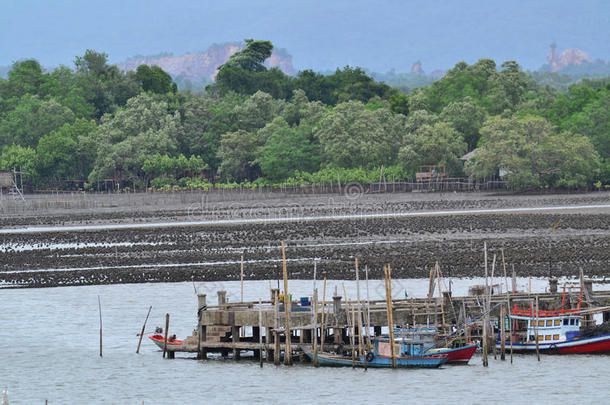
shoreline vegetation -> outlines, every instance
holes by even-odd
[[[74,68],[63,66],[46,73],[35,59],[16,62],[8,73],[8,79],[0,79],[0,170],[22,171],[24,190],[157,191],[301,187],[334,185],[414,182],[422,166],[442,167],[445,177],[478,184],[501,180],[508,190],[585,189],[603,190],[610,185],[610,79],[583,79],[562,92],[548,85],[540,85],[513,60],[497,65],[492,59],[482,59],[471,65],[460,61],[443,78],[408,93],[374,80],[362,69],[348,66],[326,75],[306,70],[289,77],[278,69],[263,66],[274,46],[268,41],[246,40],[246,46],[220,67],[215,81],[201,95],[179,90],[170,75],[157,66],[140,65],[135,72],[123,72],[108,63],[106,54],[90,50],[75,59]]]

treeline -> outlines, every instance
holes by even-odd
[[[346,67],[326,76],[306,69],[293,78],[263,65],[274,47],[268,41],[247,41],[247,47],[236,53],[220,68],[215,82],[207,87],[204,95],[178,91],[173,79],[159,67],[140,66],[136,72],[122,72],[107,63],[107,54],[90,51],[76,58],[74,70],[64,66],[46,73],[34,59],[15,63],[5,79],[0,81],[0,170],[19,168],[29,173],[25,178],[30,187],[66,187],[103,188],[109,180],[123,188],[209,187],[212,183],[255,185],[286,183],[302,185],[327,182],[378,181],[381,172],[386,179],[401,180],[412,179],[421,165],[445,165],[450,176],[471,176],[478,178],[500,175],[513,187],[580,187],[610,183],[610,86],[607,79],[583,80],[563,94],[548,86],[541,86],[512,60],[498,67],[492,59],[482,59],[472,65],[460,62],[441,79],[407,95],[383,83],[376,82],[359,68]],[[464,164],[459,158],[472,150],[472,157]]]

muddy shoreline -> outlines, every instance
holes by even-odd
[[[483,276],[483,243],[487,242],[491,259],[496,253],[499,266],[496,271],[501,272],[501,252],[503,248],[509,274],[514,266],[517,276],[576,276],[582,268],[586,275],[610,279],[610,209],[601,208],[593,210],[573,210],[565,212],[469,214],[416,217],[299,221],[281,223],[235,224],[111,230],[98,230],[2,235],[2,251],[0,255],[0,286],[5,287],[43,287],[73,285],[186,281],[215,281],[239,279],[239,260],[244,253],[246,279],[278,279],[281,274],[280,240],[286,240],[290,278],[309,279],[313,277],[313,261],[318,260],[318,277],[333,279],[353,279],[353,259],[358,256],[361,266],[369,266],[371,278],[382,278],[382,265],[390,262],[394,278],[424,278],[437,260],[445,276],[454,277]],[[539,207],[545,206],[609,204],[610,193],[566,195],[516,196],[400,193],[353,196],[330,195],[270,198],[196,203],[188,199],[176,204],[133,212],[133,206],[123,206],[117,201],[114,211],[76,210],[2,216],[2,229],[31,225],[83,225],[214,219],[259,218],[278,216],[308,216],[462,209]],[[550,230],[560,219],[562,224],[551,234]]]

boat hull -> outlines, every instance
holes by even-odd
[[[472,357],[475,352],[477,348],[476,344],[455,348],[450,348],[442,350],[437,349],[432,353],[437,354],[447,354],[448,358],[447,364],[467,364]]]
[[[162,349],[165,347],[165,340],[164,336],[160,335],[151,335],[153,336],[148,336],[149,339],[159,347]],[[168,340],[167,343],[167,347],[177,347],[182,345],[182,340],[174,340],[172,341]]]
[[[348,356],[333,355],[328,353],[318,353],[318,364],[322,366],[343,367],[359,367],[380,368],[392,368],[392,358],[381,356],[376,356],[372,361],[364,363],[364,361],[361,357],[354,360]],[[396,368],[437,368],[446,363],[449,357],[445,354],[435,354],[424,356],[411,356],[407,357],[401,356],[396,358]],[[313,361],[314,357],[313,352],[305,351],[305,354]]]
[[[572,339],[559,342],[547,343],[539,343],[539,351],[542,352],[552,354],[577,354],[610,353],[610,334],[604,335]],[[513,343],[513,351],[518,352],[536,352],[536,344],[534,343],[523,344],[517,343]],[[510,351],[510,345],[505,343],[505,350]],[[500,344],[497,343],[495,347],[500,348]]]

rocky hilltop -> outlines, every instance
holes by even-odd
[[[591,63],[592,61],[589,55],[585,52],[581,50],[572,48],[571,49],[567,49],[560,53],[557,49],[555,42],[550,47],[546,61],[550,67],[552,72],[557,72],[571,65],[580,65],[584,63]]]
[[[237,43],[228,43],[226,44],[215,44],[211,46],[204,52],[187,54],[175,56],[170,54],[165,54],[153,56],[137,56],[118,64],[119,69],[126,71],[131,71],[136,70],[138,66],[143,64],[150,65],[157,65],[167,72],[176,77],[180,77],[184,81],[199,82],[205,79],[214,79],[217,72],[218,67],[225,63],[231,55],[243,48],[245,44]],[[294,74],[294,68],[292,64],[292,57],[282,50],[273,53],[271,57],[265,62],[268,67],[277,67],[285,73],[290,75]]]

